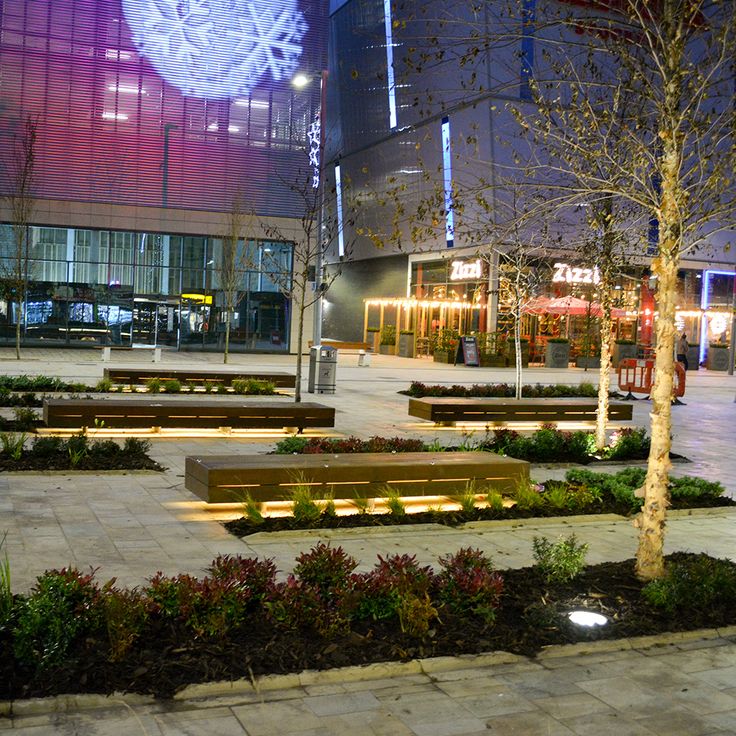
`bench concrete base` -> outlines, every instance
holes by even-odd
[[[492,487],[500,492],[513,492],[520,481],[529,479],[529,463],[484,452],[421,453],[375,453],[300,455],[261,455],[191,456],[186,458],[185,487],[205,501],[212,503],[232,503],[241,501],[246,492],[256,501],[282,501],[288,498],[291,489],[300,484],[309,484],[317,498],[333,497],[337,499],[378,498],[385,494],[387,484],[405,496],[458,495],[466,491],[468,482],[475,481],[478,494]]]
[[[598,401],[591,399],[562,399],[548,398],[515,400],[502,398],[473,398],[427,397],[409,399],[408,415],[438,423],[445,424],[470,421],[501,424],[513,421],[541,422],[580,421],[595,422]],[[631,404],[620,402],[609,402],[609,420],[624,421],[632,420],[633,412]]]

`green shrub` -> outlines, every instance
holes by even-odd
[[[383,496],[385,500],[385,504],[389,514],[395,518],[404,518],[406,515],[406,504],[402,501],[400,492],[396,489],[387,485],[384,492]]]
[[[479,617],[487,624],[491,624],[495,618],[495,614],[503,587],[503,580],[500,574],[494,571],[491,560],[478,549],[462,548],[457,553],[438,558],[442,569],[437,578],[439,589],[439,599],[454,612],[460,614],[471,613]]]
[[[566,474],[566,480],[570,483],[585,487],[600,498],[608,498],[633,510],[638,510],[643,503],[642,499],[635,495],[635,491],[643,485],[647,470],[640,468],[627,468],[615,474],[598,473],[581,469],[571,469]]]
[[[415,555],[395,554],[384,558],[378,555],[378,561],[371,572],[354,576],[354,582],[358,603],[354,614],[356,618],[375,620],[384,620],[394,618],[399,618],[403,600],[407,598],[425,600],[434,580],[434,575],[430,567],[418,565]],[[409,605],[404,604],[403,615],[405,619],[410,616]]]
[[[357,566],[357,561],[345,552],[342,547],[335,547],[319,542],[315,547],[297,557],[294,569],[294,575],[302,582],[318,589],[323,596],[331,594],[335,591],[344,589],[348,584],[351,574]]]
[[[543,537],[533,537],[533,555],[538,568],[548,583],[562,583],[569,582],[580,574],[585,566],[585,558],[588,548],[587,544],[579,544],[574,534],[566,538],[561,537],[554,543]]]
[[[246,613],[246,605],[250,598],[250,592],[242,586],[232,584],[230,580],[217,577],[206,577],[200,580],[189,575],[181,575],[171,578],[158,574],[149,580],[149,586],[143,590],[149,611],[176,626],[191,630],[197,638],[224,638],[233,627],[242,623]]]
[[[113,440],[95,440],[89,446],[89,455],[98,458],[110,458],[115,457],[120,454],[121,448],[119,444]]]
[[[145,602],[137,589],[127,590],[116,589],[111,587],[105,587],[102,602],[102,613],[104,620],[104,626],[108,636],[109,650],[108,657],[110,661],[115,662],[122,660],[140,635],[147,621],[148,613]]]
[[[309,443],[310,439],[299,435],[292,435],[294,436],[287,437],[277,443],[274,452],[277,454],[302,454],[304,447]]]
[[[215,385],[212,381],[206,380],[204,380],[202,384],[203,389],[206,393],[210,394],[215,386]]]
[[[371,499],[359,496],[354,497],[351,502],[355,506],[357,513],[362,515],[370,513],[373,509],[374,505]]]
[[[275,383],[265,380],[236,378],[232,380],[232,389],[236,394],[249,395],[272,395],[276,392]]]
[[[302,483],[298,483],[289,491],[289,499],[291,503],[291,512],[297,524],[310,525],[318,521],[323,510],[317,502],[310,486]]]
[[[30,450],[31,454],[39,458],[48,458],[63,452],[65,447],[65,444],[62,438],[57,436],[37,436],[34,440]]]
[[[162,383],[161,379],[157,377],[150,377],[146,382],[146,386],[149,392],[153,394],[157,394],[161,391]]]
[[[516,503],[516,507],[521,510],[532,510],[539,507],[544,503],[540,492],[537,487],[528,480],[520,480],[517,485],[512,496]]]
[[[73,649],[79,638],[100,628],[103,618],[100,603],[100,592],[93,579],[93,573],[84,575],[73,567],[45,572],[40,576],[30,596],[19,605],[14,632],[13,644],[15,655],[20,662],[42,668],[61,663]]]
[[[11,570],[10,563],[7,552],[5,548],[7,536],[7,531],[5,531],[0,539],[0,550],[4,556],[0,560],[0,633],[4,628],[10,616],[13,608],[13,595],[11,585]]]
[[[248,491],[244,493],[242,500],[242,512],[244,517],[253,525],[261,525],[265,521],[261,510],[261,503],[254,500]]]
[[[685,499],[715,499],[725,494],[726,490],[722,484],[718,482],[712,482],[701,478],[689,476],[683,476],[682,478],[670,479],[670,491],[672,500]]]
[[[89,441],[86,433],[83,431],[68,438],[65,443],[65,447],[69,458],[70,466],[73,468],[77,467],[81,462],[89,453]]]
[[[33,409],[25,407],[14,407],[13,412],[14,418],[17,428],[24,431],[29,431],[35,428],[38,416]]]
[[[102,377],[97,383],[95,387],[98,392],[110,392],[113,388],[113,381],[108,377]]]
[[[650,439],[647,435],[646,429],[642,428],[628,428],[617,431],[612,437],[612,441],[610,446],[604,455],[610,459],[619,459],[623,460],[632,459],[644,459],[648,457],[650,446]]]
[[[168,393],[174,394],[175,393],[180,393],[182,389],[182,383],[177,379],[168,379],[162,382],[162,388]]]
[[[471,480],[466,483],[466,487],[463,493],[457,497],[457,501],[461,507],[461,511],[465,514],[470,515],[475,511],[477,502],[476,498],[478,494],[478,490],[474,481]]]
[[[672,613],[679,610],[706,611],[714,608],[731,611],[736,607],[736,566],[730,560],[713,558],[701,553],[669,564],[663,577],[649,583],[643,590],[644,597],[652,605]]]
[[[532,436],[533,452],[533,460],[539,462],[553,462],[564,456],[565,452],[566,438],[564,433],[559,431],[554,427],[546,426],[536,431]]]
[[[488,493],[486,497],[486,502],[489,508],[497,512],[502,512],[504,508],[503,498],[502,494],[492,488]]]
[[[129,437],[124,440],[123,451],[126,454],[136,456],[145,455],[151,450],[151,442],[147,440],[143,440],[135,437]]]
[[[24,433],[2,433],[0,436],[0,441],[2,448],[2,453],[16,461],[20,460],[23,454],[27,435]]]

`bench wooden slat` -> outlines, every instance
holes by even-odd
[[[104,369],[104,377],[118,383],[134,385],[144,384],[154,377],[160,380],[176,380],[189,383],[203,383],[207,381],[211,383],[231,386],[234,379],[248,379],[269,381],[279,388],[295,388],[295,375],[284,372],[265,372],[222,370],[213,369],[205,370],[195,370],[162,367],[146,368],[108,367]]]
[[[383,496],[386,484],[392,484],[405,496],[456,495],[465,491],[470,480],[474,481],[484,488],[491,486],[500,491],[513,491],[521,480],[529,478],[529,463],[484,452],[418,453],[372,453],[307,455],[191,456],[186,458],[185,487],[209,503],[230,503],[239,501],[246,490],[257,501],[285,500],[292,486],[302,483],[310,484],[317,496],[345,499],[360,497],[369,498]]]
[[[44,401],[43,418],[47,427],[74,428],[93,425],[96,420],[111,428],[145,428],[153,426],[172,428],[215,428],[226,426],[235,428],[334,427],[335,408],[308,402],[296,404],[287,402],[224,403],[191,398],[186,400],[154,401],[127,398],[96,400],[57,399]]]
[[[514,421],[542,421],[546,422],[563,421],[596,421],[597,401],[585,399],[562,399],[548,398],[515,400],[499,398],[480,398],[427,397],[409,399],[408,415],[438,423],[450,423],[460,421],[474,421],[492,423],[500,423]],[[633,415],[631,404],[619,402],[610,402],[608,416],[610,420],[622,421],[631,420]]]

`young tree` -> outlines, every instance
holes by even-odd
[[[644,580],[663,575],[663,543],[668,493],[677,275],[683,253],[707,245],[717,232],[731,229],[734,215],[735,130],[733,101],[736,48],[736,3],[717,0],[569,0],[556,3],[534,3],[527,0],[499,0],[493,3],[419,3],[411,0],[397,4],[394,14],[395,39],[404,39],[404,67],[417,76],[409,86],[423,121],[487,106],[515,113],[523,141],[513,159],[529,186],[554,191],[561,208],[609,197],[641,211],[652,224],[649,256],[657,287],[656,360],[652,393],[651,440],[637,555],[637,574]]]
[[[322,181],[320,186],[315,186],[315,173],[311,170],[306,169],[297,174],[298,179],[288,184],[301,203],[302,211],[298,229],[294,231],[277,224],[261,222],[261,230],[267,239],[293,243],[292,268],[290,274],[272,255],[266,254],[260,267],[265,269],[282,294],[291,301],[297,315],[297,341],[295,402],[302,400],[301,383],[303,368],[302,346],[304,339],[305,318],[309,309],[316,305],[340,275],[342,261],[351,251],[350,242],[344,244],[342,254],[332,261],[329,272],[323,267],[339,239],[344,225],[352,224],[349,199],[345,197],[345,206],[341,209],[347,219],[342,220],[335,205],[336,189],[331,187],[326,193],[327,183]]]
[[[243,280],[248,267],[247,246],[244,242],[244,235],[251,218],[245,214],[240,196],[236,195],[227,216],[226,230],[221,240],[221,250],[216,262],[216,270],[219,280],[223,298],[225,335],[223,357],[223,363],[228,364],[231,327],[233,316],[242,296]]]
[[[652,271],[658,280],[655,377],[652,390],[651,441],[642,512],[637,521],[640,530],[636,573],[644,580],[663,575],[663,543],[669,483],[677,273],[683,253],[702,245],[718,230],[729,229],[735,209],[733,172],[735,163],[733,96],[733,61],[736,50],[736,4],[708,0],[619,0],[593,3],[560,16],[540,19],[539,36],[550,40],[545,46],[545,73],[532,83],[533,109],[517,107],[517,118],[536,148],[551,154],[549,161],[540,162],[537,171],[549,186],[559,176],[558,192],[568,203],[574,197],[619,199],[645,211],[654,223]],[[559,43],[558,29],[579,40],[575,45]],[[605,166],[596,165],[603,158]]]
[[[7,204],[10,215],[13,243],[8,262],[2,261],[2,280],[8,303],[14,300],[17,306],[15,330],[15,350],[17,360],[21,359],[20,348],[24,306],[30,269],[29,225],[33,216],[34,201],[32,193],[35,173],[37,132],[37,121],[29,116],[22,121],[19,129],[14,132],[10,149],[10,156],[5,168],[3,199]]]

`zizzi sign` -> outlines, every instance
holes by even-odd
[[[452,270],[449,277],[451,281],[474,280],[480,280],[482,277],[482,262],[480,258],[473,261],[462,261],[458,260],[451,262]]]
[[[558,283],[562,282],[576,284],[598,284],[600,281],[600,274],[597,267],[592,269],[586,268],[572,267],[565,263],[554,263],[555,270],[552,278],[552,282]]]

